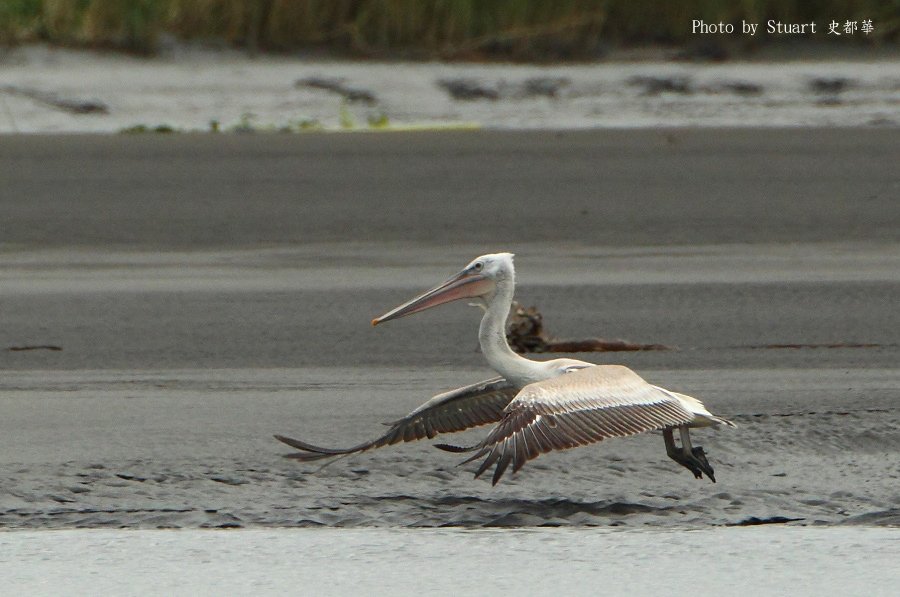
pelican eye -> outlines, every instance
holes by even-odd
[[[473,266],[474,271],[478,272],[482,271],[482,270],[484,266],[482,262],[476,262]]]

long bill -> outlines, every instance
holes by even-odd
[[[438,286],[416,297],[381,316],[372,320],[372,325],[375,326],[381,323],[409,315],[449,302],[456,300],[481,296],[487,293],[491,290],[493,282],[482,274],[474,273],[464,270]]]

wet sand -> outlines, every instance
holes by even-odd
[[[0,525],[9,528],[580,526],[688,528],[790,521],[795,525],[900,525],[900,318],[900,211],[896,137],[869,131],[742,131],[673,134],[605,132],[555,135],[503,134],[338,137],[6,138],[1,145],[3,246],[0,255],[1,347],[60,346],[0,353]],[[719,483],[698,482],[664,456],[661,437],[648,435],[539,458],[495,488],[424,442],[339,461],[322,470],[285,460],[272,432],[337,446],[365,439],[436,392],[489,376],[476,349],[477,312],[460,304],[372,330],[367,320],[439,280],[481,251],[517,251],[521,301],[541,307],[549,332],[562,336],[597,335],[673,345],[667,352],[578,355],[591,361],[627,363],[650,381],[699,397],[715,412],[738,422],[737,430],[697,432],[717,471]]]
[[[556,248],[555,254],[581,247],[637,247],[864,242],[896,242],[900,228],[896,166],[900,146],[895,129],[855,129],[744,129],[604,130],[589,132],[504,132],[276,135],[181,135],[164,137],[82,136],[11,136],[0,142],[0,177],[4,181],[0,213],[4,226],[0,247],[182,250],[310,247],[314,243],[339,243],[346,248],[311,251],[307,258],[320,266],[333,263],[332,253],[376,264],[351,243],[370,243],[401,250],[410,243],[445,248],[443,264],[455,266],[459,253],[508,247],[519,253],[529,246]],[[414,251],[394,250],[390,259],[398,266],[417,258]]]

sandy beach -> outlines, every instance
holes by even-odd
[[[564,129],[751,126],[756,127],[863,127],[897,129],[897,107],[900,100],[900,62],[888,43],[880,51],[825,53],[791,51],[722,63],[666,60],[660,52],[631,60],[547,65],[353,61],[287,56],[249,57],[242,52],[176,46],[152,59],[30,45],[0,51],[0,133],[110,133],[138,127],[164,127],[180,131],[236,130],[330,130],[420,127],[559,130]]]

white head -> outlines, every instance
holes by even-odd
[[[513,253],[496,253],[483,255],[471,261],[466,267],[443,283],[399,306],[378,318],[372,320],[373,325],[422,311],[452,301],[462,299],[479,299],[487,302],[495,293],[498,285],[514,283]]]

